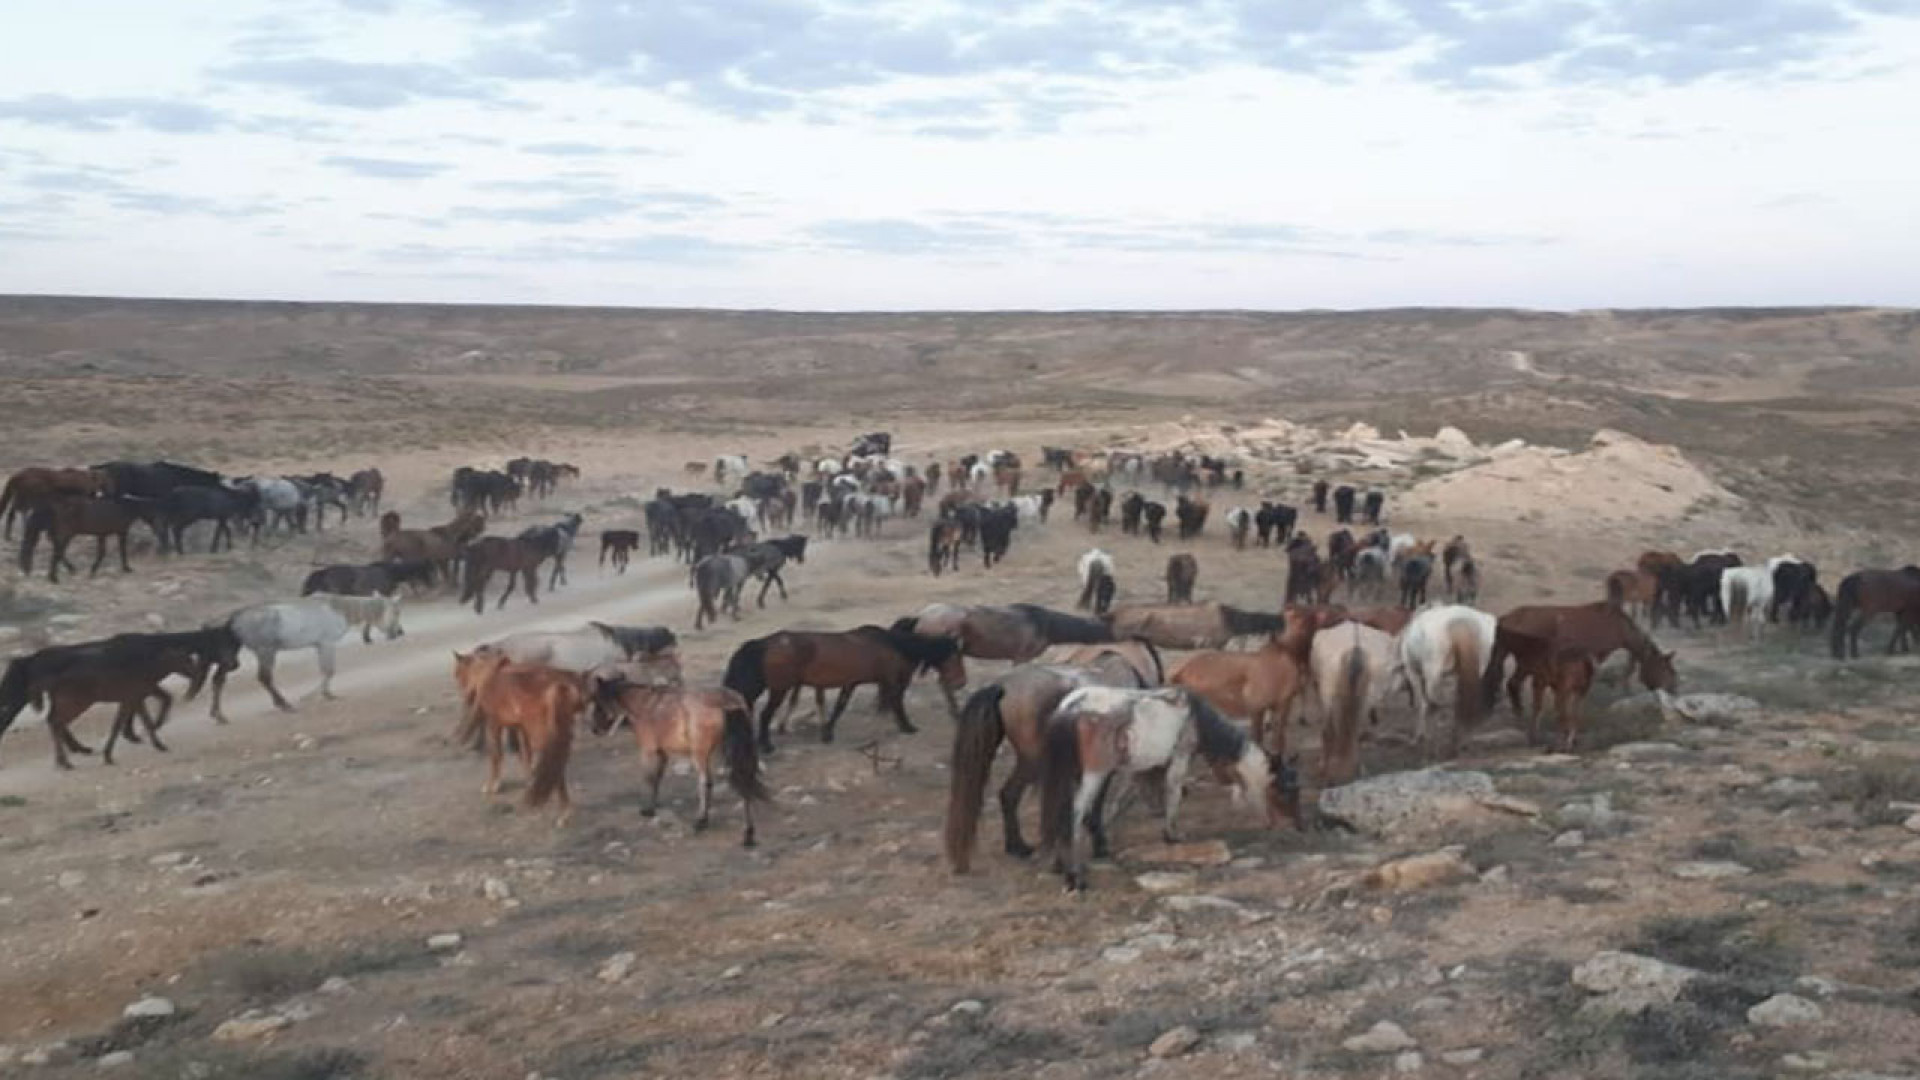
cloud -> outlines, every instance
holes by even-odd
[[[655,152],[646,148],[615,146],[578,141],[548,141],[526,144],[520,147],[523,152],[556,157],[585,157],[623,155],[651,155]]]
[[[610,237],[583,237],[548,239],[526,244],[487,248],[473,246],[412,243],[396,245],[374,253],[382,261],[405,264],[460,262],[564,263],[569,262],[615,263],[687,263],[719,261],[736,257],[745,250],[741,246],[690,233],[657,232]]]
[[[245,61],[216,68],[210,73],[216,78],[238,83],[271,87],[295,92],[317,104],[365,110],[389,109],[425,100],[494,101],[499,96],[482,82],[445,66],[425,63],[381,63],[344,61],[314,56]]]
[[[78,131],[102,132],[131,127],[169,133],[199,133],[217,130],[231,123],[224,113],[193,102],[149,97],[102,97],[78,98],[60,94],[44,93],[0,101],[0,119],[11,119],[34,125],[65,128]]]
[[[346,171],[360,176],[379,179],[421,179],[439,175],[451,167],[442,163],[342,155],[335,155],[320,159],[322,165]]]
[[[629,199],[604,196],[584,196],[551,203],[529,206],[460,206],[453,209],[450,216],[457,219],[472,219],[519,223],[552,224],[570,224],[616,217],[632,212],[635,204]]]

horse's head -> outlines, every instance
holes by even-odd
[[[1678,693],[1677,671],[1673,663],[1675,652],[1662,652],[1656,648],[1648,648],[1646,657],[1640,661],[1640,672],[1643,684],[1649,691],[1672,693]]]

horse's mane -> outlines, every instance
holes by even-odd
[[[1167,675],[1163,658],[1158,648],[1148,638],[1136,637],[1131,639],[1146,651],[1153,663],[1155,671],[1155,686],[1165,685]]]
[[[1281,614],[1249,611],[1221,604],[1220,611],[1222,621],[1229,633],[1235,636],[1248,636],[1260,634],[1274,634],[1282,632],[1285,627],[1285,619]]]
[[[1190,692],[1182,691],[1180,696],[1184,698],[1195,726],[1198,751],[1211,763],[1225,765],[1237,763],[1243,755],[1248,744],[1248,737],[1205,700]]]
[[[1017,613],[1052,644],[1096,644],[1115,641],[1111,626],[1105,621],[1083,618],[1056,611],[1037,605],[1021,603],[1010,605],[1009,609]]]
[[[678,640],[669,628],[658,626],[622,627],[590,621],[590,626],[598,630],[610,641],[617,645],[631,658],[637,653],[656,653],[676,645]]]
[[[936,669],[950,659],[959,650],[959,644],[948,638],[931,636],[900,630],[897,622],[892,629],[870,624],[859,627],[853,632],[878,637],[915,664],[916,673]]]

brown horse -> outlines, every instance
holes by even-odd
[[[585,676],[542,666],[513,664],[502,652],[478,651],[467,654],[455,653],[455,679],[463,698],[473,702],[473,710],[483,727],[489,751],[489,777],[482,792],[491,797],[499,791],[506,736],[510,731],[516,738],[520,759],[530,778],[526,796],[526,805],[537,808],[556,795],[562,808],[555,825],[563,825],[571,818],[572,806],[565,778],[576,719],[589,701]]]
[[[1179,649],[1220,648],[1236,637],[1274,634],[1284,630],[1285,620],[1278,614],[1240,610],[1220,602],[1181,605],[1134,605],[1116,608],[1106,617],[1115,637],[1145,639],[1159,647]]]
[[[1553,660],[1561,650],[1579,649],[1599,665],[1620,649],[1630,653],[1629,678],[1636,668],[1647,690],[1677,692],[1677,679],[1670,652],[1661,652],[1649,637],[1620,609],[1605,601],[1591,604],[1558,606],[1545,605],[1516,608],[1498,619],[1494,648],[1484,676],[1482,702],[1489,709],[1496,703],[1507,657],[1514,657],[1517,666],[1506,688],[1518,714],[1520,686],[1530,680],[1535,682],[1535,719],[1543,689],[1553,681]]]
[[[1080,668],[1091,667],[1109,657],[1117,658],[1132,668],[1139,677],[1140,685],[1149,687],[1164,685],[1167,673],[1163,659],[1157,647],[1142,639],[1129,639],[1113,642],[1078,645],[1063,645],[1050,648],[1041,658],[1042,663]]]
[[[67,496],[88,497],[110,494],[112,486],[108,473],[87,469],[29,467],[16,471],[0,490],[0,514],[4,514],[4,538],[11,540],[16,515],[28,515],[58,498]]]
[[[88,577],[95,576],[105,559],[108,537],[116,538],[122,572],[132,572],[127,556],[128,535],[135,522],[146,522],[159,536],[159,528],[153,524],[153,503],[125,496],[101,496],[97,497],[60,497],[43,504],[28,515],[23,530],[19,560],[22,573],[31,574],[34,552],[43,533],[49,536],[51,547],[49,579],[57,583],[62,565],[72,573],[78,570],[66,557],[67,548],[76,536],[91,535],[96,539],[96,553]]]
[[[751,709],[763,692],[769,696],[759,718],[759,743],[762,754],[772,754],[771,727],[776,710],[784,700],[804,687],[813,687],[822,722],[821,741],[832,742],[836,723],[859,685],[878,684],[881,710],[891,713],[901,733],[917,731],[906,715],[903,695],[915,674],[937,669],[941,686],[954,712],[953,692],[965,685],[966,673],[959,649],[952,639],[925,636],[905,629],[866,625],[850,631],[832,633],[787,631],[742,643],[729,660],[723,685],[739,694]],[[825,707],[825,689],[841,690],[830,714]]]
[[[710,822],[713,756],[724,747],[730,784],[743,801],[744,826],[743,847],[755,846],[752,804],[771,799],[762,779],[748,704],[739,694],[729,689],[687,690],[675,685],[639,685],[615,678],[595,682],[593,731],[598,735],[609,731],[620,718],[625,718],[635,734],[648,791],[640,813],[651,818],[657,811],[660,784],[671,758],[690,759],[699,780],[699,814],[694,823],[695,830],[704,830]]]
[[[946,852],[954,873],[967,873],[970,867],[986,784],[1001,743],[1010,742],[1015,754],[1014,766],[999,793],[1006,853],[1020,859],[1034,854],[1021,835],[1018,810],[1026,789],[1038,778],[1045,724],[1058,705],[1072,690],[1085,686],[1149,688],[1160,683],[1143,675],[1131,660],[1107,644],[1082,647],[1100,653],[1084,664],[1024,664],[1014,667],[971,695],[956,721],[950,777],[950,795],[944,834]]]
[[[1607,602],[1623,611],[1631,617],[1649,618],[1657,592],[1658,576],[1643,569],[1622,569],[1610,573],[1604,582],[1604,594]]]
[[[1166,570],[1167,600],[1168,605],[1193,603],[1194,589],[1199,570],[1197,561],[1191,553],[1179,553],[1169,557]]]
[[[432,562],[441,580],[453,582],[452,567],[465,545],[481,535],[486,525],[486,515],[476,510],[461,511],[451,522],[424,530],[401,529],[401,519],[398,512],[388,511],[379,518],[382,560],[408,560],[423,559]]]
[[[471,601],[477,614],[484,613],[485,588],[496,571],[506,573],[507,584],[496,605],[496,610],[503,607],[517,583],[521,584],[529,603],[538,604],[537,591],[540,567],[553,552],[549,546],[530,538],[488,536],[474,541],[465,552],[465,576],[459,603]]]
[[[1255,743],[1283,756],[1285,751],[1286,722],[1303,687],[1315,632],[1344,618],[1342,613],[1291,608],[1285,614],[1285,627],[1273,634],[1260,649],[1250,652],[1201,651],[1187,658],[1172,675],[1171,684],[1187,688],[1230,717],[1248,717]],[[1271,724],[1277,746],[1268,747],[1267,733]]]
[[[114,745],[123,734],[133,742],[132,727],[134,716],[139,716],[155,749],[163,752],[167,749],[158,736],[158,729],[166,722],[173,699],[159,684],[171,674],[192,679],[191,691],[197,692],[206,677],[208,665],[189,648],[169,647],[131,660],[104,652],[86,656],[34,687],[47,701],[47,720],[59,769],[72,769],[67,751],[90,755],[91,749],[77,740],[71,730],[71,723],[95,704],[113,704],[118,708],[102,753],[103,761],[111,765]],[[148,698],[159,698],[160,705],[157,716],[146,711]]]
[[[1646,550],[1636,559],[1635,568],[1641,572],[1657,578],[1663,567],[1680,567],[1687,565],[1680,555],[1672,551]]]
[[[1877,614],[1892,614],[1897,622],[1887,650],[1890,655],[1920,626],[1920,572],[1910,567],[1899,570],[1870,569],[1857,571],[1844,577],[1836,588],[1830,635],[1831,653],[1836,660],[1859,656],[1859,636],[1866,622]]]
[[[916,615],[897,621],[894,628],[923,635],[950,638],[958,643],[962,655],[979,659],[1008,660],[1018,663],[1031,662],[1053,645],[1110,643],[1118,638],[1106,623],[1028,604],[1000,606],[975,606],[935,603],[921,609]]]

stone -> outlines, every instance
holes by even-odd
[[[1418,855],[1392,860],[1366,873],[1362,880],[1368,887],[1393,891],[1409,891],[1463,880],[1477,876],[1474,869],[1464,858],[1462,848],[1454,846]]]
[[[157,612],[149,612],[144,617],[145,624],[153,631],[163,631],[166,625],[166,618],[164,614]]]
[[[1442,1061],[1451,1066],[1462,1067],[1479,1063],[1485,1056],[1484,1048],[1477,1047],[1467,1047],[1442,1052],[1440,1056]]]
[[[1783,993],[1775,995],[1749,1008],[1746,1013],[1749,1024],[1760,1027],[1779,1028],[1793,1027],[1816,1023],[1823,1019],[1823,1010],[1814,1002],[1796,995]]]
[[[1177,913],[1191,915],[1217,915],[1233,917],[1243,924],[1259,923],[1270,917],[1267,913],[1254,910],[1227,898],[1205,894],[1176,894],[1163,897],[1161,902],[1166,908]]]
[[[429,950],[439,952],[452,951],[460,948],[463,942],[462,934],[451,932],[431,935],[426,941],[426,945]]]
[[[1668,870],[1671,875],[1682,880],[1716,880],[1744,876],[1752,872],[1750,868],[1737,862],[1722,860],[1704,860],[1683,862],[1671,865]]]
[[[509,900],[513,898],[511,887],[507,882],[499,878],[490,877],[483,879],[482,888],[482,894],[486,899],[497,902]]]
[[[1609,756],[1622,761],[1645,761],[1671,759],[1688,753],[1685,748],[1675,743],[1663,742],[1641,741],[1616,744],[1608,750]]]
[[[1406,1051],[1396,1055],[1393,1065],[1395,1072],[1404,1074],[1419,1072],[1424,1066],[1423,1056],[1417,1051]]]
[[[182,865],[188,861],[187,853],[180,851],[172,851],[153,855],[149,860],[149,864],[156,867],[170,867]]]
[[[351,992],[353,986],[348,979],[338,976],[331,976],[324,980],[317,989],[320,993],[337,996]]]
[[[1484,772],[1431,768],[1364,778],[1323,792],[1318,809],[1322,816],[1355,829],[1382,836],[1445,832],[1488,818],[1500,812],[1521,812],[1503,804],[1490,776]]]
[[[1798,1053],[1788,1053],[1781,1058],[1781,1066],[1791,1072],[1810,1073],[1825,1072],[1830,1066],[1830,1056],[1820,1051],[1806,1051]]]
[[[96,1067],[105,1070],[132,1064],[134,1060],[134,1053],[124,1050],[120,1050],[107,1053],[95,1059]]]
[[[1680,719],[1697,724],[1737,724],[1755,719],[1762,713],[1762,706],[1754,699],[1742,695],[1715,693],[1701,693],[1676,696],[1668,696],[1663,699],[1668,710]]]
[[[1818,998],[1831,998],[1838,992],[1839,986],[1835,982],[1821,977],[1808,975],[1799,977],[1796,981],[1797,986]]]
[[[1144,891],[1158,894],[1182,892],[1192,889],[1196,882],[1195,874],[1183,872],[1149,872],[1137,876],[1134,883]]]
[[[37,1047],[22,1054],[19,1059],[22,1064],[32,1066],[40,1066],[63,1063],[74,1058],[74,1051],[66,1041],[57,1041]]]
[[[1365,1032],[1349,1037],[1342,1041],[1342,1047],[1350,1052],[1368,1054],[1382,1054],[1397,1053],[1417,1047],[1418,1043],[1401,1027],[1392,1021],[1380,1020]]]
[[[1573,829],[1561,833],[1555,836],[1551,842],[1551,847],[1564,849],[1577,848],[1584,846],[1586,839],[1585,835],[1581,830]]]
[[[1234,860],[1232,853],[1225,841],[1215,840],[1175,844],[1163,844],[1131,849],[1122,853],[1121,860],[1127,864],[1211,866],[1226,865]]]
[[[619,983],[629,977],[637,962],[637,954],[629,950],[615,954],[606,960],[598,970],[596,977],[602,982],[612,984]]]
[[[1818,798],[1824,794],[1824,788],[1818,782],[1790,777],[1780,777],[1764,785],[1761,790],[1764,794],[1791,799]]]
[[[86,872],[75,870],[60,872],[56,880],[58,887],[67,890],[74,890],[84,885],[87,880]]]
[[[1556,822],[1564,828],[1581,832],[1583,836],[1590,835],[1610,835],[1618,831],[1624,823],[1624,817],[1613,807],[1611,795],[1607,793],[1599,793],[1587,800],[1570,802],[1561,805],[1555,815]]]
[[[964,1015],[982,1015],[986,1010],[985,1003],[976,999],[963,999],[950,1006],[949,1013]]]
[[[240,1042],[251,1041],[267,1037],[292,1025],[293,1021],[284,1015],[251,1010],[221,1023],[211,1034],[212,1040],[218,1042]]]
[[[167,1017],[175,1014],[176,1008],[173,1002],[165,997],[146,996],[128,1005],[123,1010],[122,1016],[130,1019]]]
[[[1212,1045],[1219,1051],[1229,1053],[1245,1053],[1255,1050],[1258,1046],[1258,1034],[1251,1031],[1231,1031],[1217,1034],[1212,1041]]]
[[[1597,953],[1572,970],[1571,980],[1577,987],[1602,997],[1592,1004],[1607,1012],[1639,1012],[1651,1006],[1671,1004],[1677,999],[1682,989],[1701,973],[1695,970],[1637,954],[1610,950]]]
[[[1911,832],[1920,833],[1920,813],[1916,813],[1906,818],[1903,823],[1903,828]]]
[[[1162,1059],[1176,1057],[1186,1053],[1198,1045],[1201,1036],[1193,1027],[1183,1025],[1164,1032],[1150,1044],[1148,1052],[1152,1057]]]

